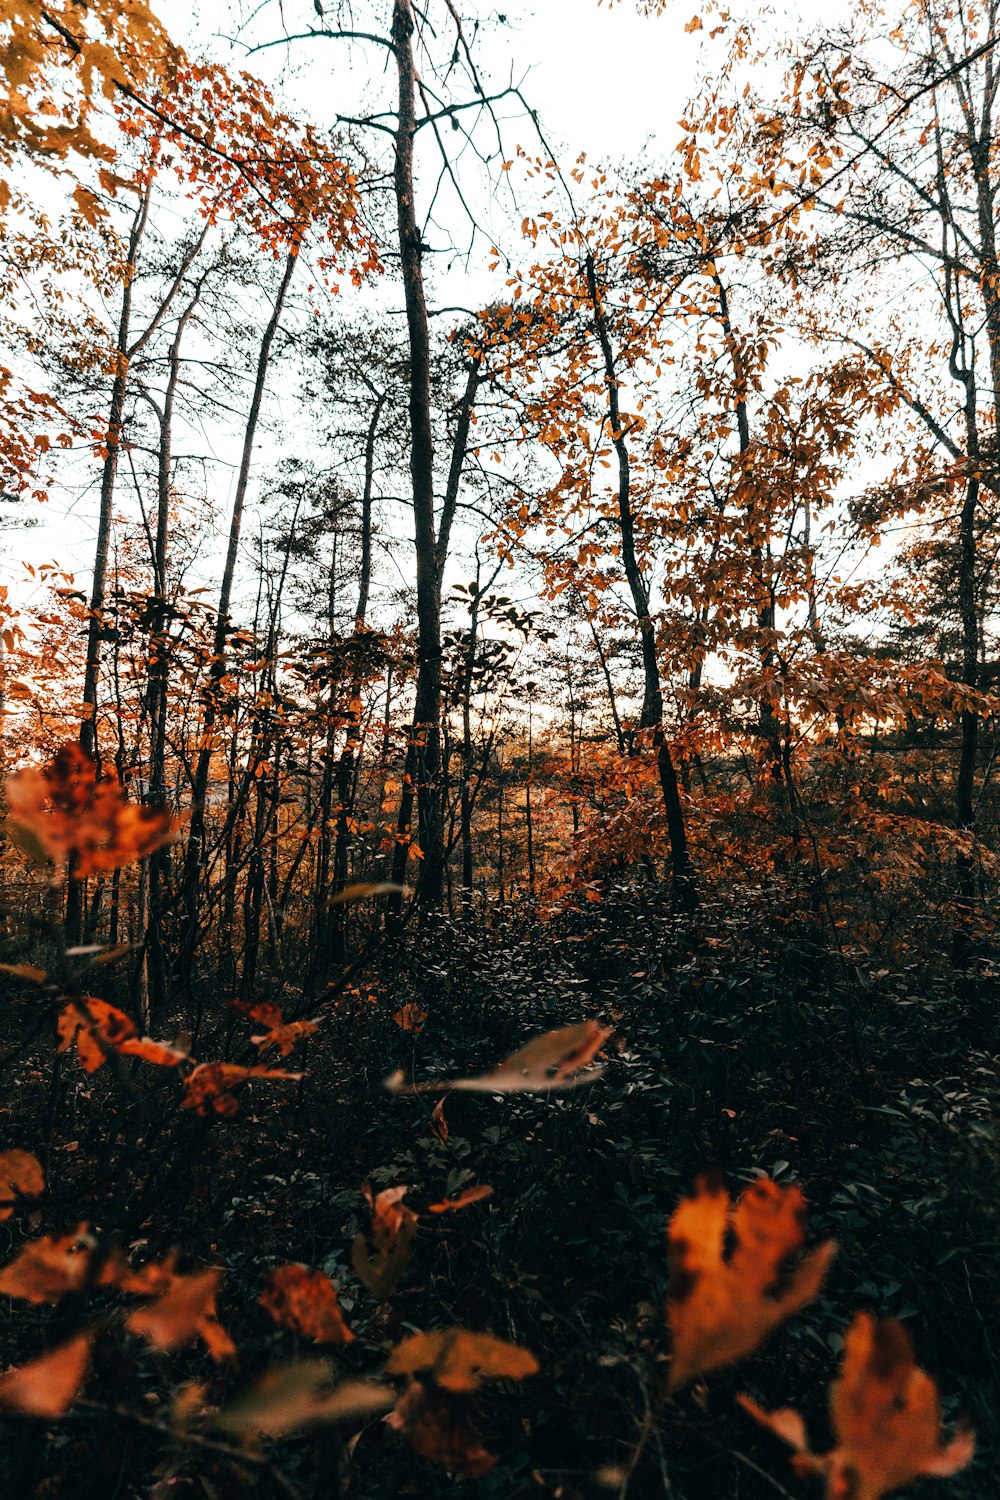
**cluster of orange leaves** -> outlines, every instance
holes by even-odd
[[[73,741],[62,746],[44,767],[27,767],[7,779],[8,807],[7,832],[12,841],[38,864],[53,863],[57,881],[68,875],[79,879],[132,864],[178,836],[182,822],[165,809],[128,802],[115,772],[100,772],[95,760]]]

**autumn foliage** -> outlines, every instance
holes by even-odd
[[[146,2],[0,0],[0,515],[6,558],[0,605],[0,1489],[3,1500],[384,1500],[387,1496],[879,1500],[903,1491],[988,1500],[996,1486],[998,1240],[1000,551],[999,0],[972,7],[851,0],[843,16],[775,19],[640,0],[607,25],[676,50],[694,97],[662,104],[671,135],[608,165],[562,148],[510,54],[523,19],[452,0],[289,0],[165,25]],[[600,58],[595,115],[622,84],[611,49]],[[38,513],[59,556],[13,536]]]

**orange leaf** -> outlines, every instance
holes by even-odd
[[[484,1446],[472,1423],[468,1400],[411,1379],[393,1410],[386,1419],[388,1425],[400,1433],[420,1456],[463,1476],[479,1477],[491,1471],[498,1460]]]
[[[170,1351],[190,1343],[197,1335],[206,1343],[213,1360],[233,1359],[236,1352],[231,1340],[217,1320],[215,1301],[222,1276],[221,1270],[212,1268],[190,1275],[174,1277],[167,1290],[153,1301],[133,1311],[126,1320],[129,1329],[163,1351]]]
[[[417,1003],[409,1002],[393,1015],[393,1020],[405,1032],[420,1033],[429,1015]]]
[[[786,1275],[786,1265],[804,1243],[805,1200],[798,1186],[780,1187],[766,1178],[749,1185],[734,1206],[724,1186],[716,1179],[704,1177],[697,1182],[694,1195],[681,1202],[667,1227],[671,1277],[667,1300],[667,1316],[673,1336],[673,1356],[668,1387],[673,1392],[696,1376],[721,1368],[752,1353],[780,1323],[817,1296],[836,1248],[831,1240],[808,1254]],[[725,1250],[730,1236],[733,1242],[729,1255]]]
[[[491,1196],[493,1192],[492,1186],[483,1184],[465,1188],[439,1202],[429,1205],[429,1211],[433,1213],[441,1213],[458,1210]]]
[[[329,1367],[323,1360],[304,1360],[266,1371],[254,1386],[214,1418],[214,1425],[242,1436],[261,1434],[274,1437],[299,1428],[346,1418],[368,1417],[392,1404],[391,1389],[372,1382],[349,1379],[334,1385]]]
[[[179,1049],[157,1041],[149,1037],[134,1037],[124,1041],[117,1049],[121,1054],[137,1057],[153,1065],[171,1067],[177,1066],[182,1062],[188,1060],[188,1054]]]
[[[340,1308],[336,1289],[325,1273],[296,1264],[288,1264],[271,1270],[259,1301],[276,1322],[317,1343],[341,1344],[353,1340],[355,1336],[346,1323]]]
[[[302,1020],[276,1026],[265,1034],[252,1036],[251,1040],[262,1052],[271,1047],[277,1047],[282,1057],[289,1055],[298,1041],[311,1035],[317,1031],[317,1022],[309,1020]]]
[[[32,857],[52,860],[59,878],[67,874],[79,878],[128,865],[176,837],[180,824],[167,810],[128,803],[116,775],[105,773],[99,775],[96,763],[75,741],[65,744],[45,767],[29,767],[8,778],[9,832],[13,840]]]
[[[412,1242],[417,1230],[418,1216],[401,1202],[409,1188],[404,1186],[386,1189],[375,1195],[369,1182],[365,1182],[362,1189],[371,1213],[371,1227],[367,1238],[362,1231],[356,1236],[352,1248],[352,1261],[355,1271],[368,1290],[381,1300],[388,1298],[395,1289],[412,1256]]]
[[[393,1093],[414,1093],[449,1089],[495,1093],[536,1092],[571,1088],[600,1076],[601,1068],[594,1068],[581,1072],[594,1058],[612,1034],[613,1028],[603,1026],[591,1019],[546,1033],[534,1039],[489,1073],[475,1077],[406,1085],[400,1072],[386,1080],[386,1088]]]
[[[431,1115],[431,1128],[442,1144],[446,1144],[449,1137],[449,1128],[444,1113],[444,1097],[436,1103]]]
[[[61,1011],[57,1021],[58,1051],[65,1052],[75,1040],[78,1059],[86,1073],[93,1073],[104,1063],[110,1051],[121,1050],[123,1044],[136,1037],[136,1026],[125,1013],[104,1001],[91,997],[69,1001]]]
[[[478,1389],[483,1379],[498,1378],[523,1379],[538,1372],[538,1362],[528,1350],[488,1334],[474,1334],[458,1327],[411,1335],[392,1350],[386,1368],[389,1373],[417,1376],[453,1393],[470,1393]]]
[[[846,1335],[840,1378],[830,1387],[830,1414],[836,1445],[827,1455],[813,1455],[809,1450],[804,1424],[798,1414],[788,1408],[768,1414],[745,1396],[737,1397],[747,1412],[797,1451],[796,1467],[805,1472],[826,1473],[829,1500],[850,1495],[851,1500],[876,1500],[922,1476],[949,1477],[970,1464],[976,1444],[971,1430],[962,1427],[947,1444],[942,1444],[939,1401],[935,1382],[916,1365],[910,1337],[903,1325],[894,1319],[877,1320],[865,1312],[857,1314]]]
[[[35,1155],[17,1148],[0,1154],[0,1221],[11,1218],[15,1196],[22,1195],[32,1197],[37,1196],[44,1191],[45,1183],[43,1170]]]
[[[24,1246],[15,1260],[0,1272],[0,1292],[35,1304],[56,1303],[67,1293],[80,1289],[86,1281],[94,1242],[87,1232],[87,1225],[81,1224],[74,1233],[45,1236]]]
[[[217,1062],[198,1065],[184,1081],[182,1105],[186,1109],[190,1109],[203,1116],[213,1112],[230,1118],[237,1113],[238,1103],[234,1090],[254,1077],[297,1080],[303,1075],[282,1070],[273,1070],[261,1066],[245,1067],[229,1063]]]
[[[81,1388],[89,1367],[92,1336],[91,1331],[85,1331],[26,1365],[8,1370],[0,1374],[0,1407],[31,1415],[54,1418],[64,1414]]]

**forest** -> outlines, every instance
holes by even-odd
[[[1000,0],[840,0],[791,13],[715,0],[510,0],[227,0],[193,10],[172,0],[0,0],[0,1497],[4,1500],[373,1500],[455,1494],[483,1500],[876,1500],[891,1495],[987,1500],[997,1494],[1000,1382],[1000,786],[1000,228]],[[533,84],[531,47],[547,34],[566,95],[583,88],[555,39],[600,17],[604,38],[627,34],[658,78],[656,136],[614,48],[595,61],[586,108],[628,150],[597,157],[554,129]]]

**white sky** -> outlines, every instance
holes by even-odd
[[[669,163],[680,134],[676,121],[706,71],[707,29],[686,34],[685,24],[704,9],[698,0],[674,0],[666,15],[643,18],[627,0],[610,10],[593,0],[498,0],[459,0],[467,25],[476,13],[483,19],[475,50],[485,78],[500,87],[512,77],[538,112],[544,131],[565,166],[583,151],[594,164]],[[393,79],[384,73],[380,52],[326,40],[304,41],[251,56],[225,40],[236,28],[227,0],[162,0],[157,8],[172,34],[194,54],[206,49],[221,61],[258,73],[281,95],[288,89],[289,108],[323,128],[334,124],[334,112],[355,113],[386,84],[390,104]],[[2,538],[14,574],[21,558],[36,564],[53,559],[77,572],[77,582],[86,588],[95,527],[99,475],[68,508],[55,496],[36,529]],[[497,282],[485,272],[487,244],[477,246],[478,263],[441,277],[442,258],[436,258],[432,302],[477,305],[495,294]],[[514,256],[520,254],[520,212],[507,196],[489,206],[484,183],[469,188],[477,211]],[[772,18],[776,36],[787,35],[788,28],[830,18],[831,5],[809,0],[797,11],[763,11]],[[282,35],[280,0],[270,0],[258,12],[252,34],[258,42]],[[505,150],[509,156],[520,142],[531,152],[538,149],[529,121],[513,118],[520,107],[511,102]],[[287,30],[302,31],[316,20],[312,0],[281,0]],[[262,432],[257,461],[265,466],[273,451]],[[219,493],[220,531],[228,528],[226,495]],[[204,583],[214,583],[218,570],[207,554]],[[392,0],[372,0],[373,8],[389,17]],[[364,3],[354,5],[355,24],[364,28]],[[447,239],[447,224],[429,238],[439,246]],[[381,294],[369,288],[361,295],[378,300]],[[121,484],[122,504],[133,509]],[[248,517],[247,541],[254,528]]]

